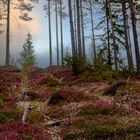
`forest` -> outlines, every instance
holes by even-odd
[[[140,140],[140,46],[140,0],[0,0],[0,140]],[[32,21],[39,23],[39,25],[42,30],[40,33],[36,26],[33,26]],[[46,35],[44,41],[38,41],[37,38],[41,34]],[[18,21],[23,22],[24,26],[19,27],[16,23]],[[41,17],[39,20],[33,18],[36,13]],[[40,58],[43,54],[39,52],[45,52],[47,57]],[[19,32],[20,34],[16,35],[14,40],[14,32]],[[26,30],[27,25],[30,25],[27,31]],[[39,35],[35,38],[35,32]],[[16,22],[12,21],[16,17]],[[26,31],[21,32],[21,28]],[[41,65],[41,61],[46,62]],[[40,46],[37,49],[36,45]]]

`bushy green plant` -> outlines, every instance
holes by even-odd
[[[86,62],[84,58],[84,57],[76,55],[77,56],[72,56],[68,51],[67,49],[65,55],[63,62],[63,65],[66,66],[71,66],[73,69],[73,74],[75,75],[79,75],[83,70],[85,68]]]
[[[131,78],[135,76],[136,76],[137,72],[136,74],[136,71],[132,70],[127,67],[123,67],[122,70],[122,72],[121,72],[123,76],[128,77],[126,78]]]
[[[75,75],[79,75],[81,72],[82,74],[82,72],[86,65],[86,63],[83,57],[81,57],[77,56],[73,57],[70,55],[66,55],[64,58],[64,66],[71,66],[73,69],[73,71]]]
[[[64,62],[63,65],[66,66],[72,66],[72,56],[68,55],[66,57],[65,55],[63,62]]]
[[[74,74],[77,75],[81,74],[84,70],[86,66],[86,63],[84,58],[82,57],[77,56],[73,57],[73,62],[72,66]]]
[[[66,48],[63,60],[63,66],[72,66],[73,59],[72,56],[67,47]]]
[[[95,82],[102,81],[104,80],[112,83],[114,79],[116,79],[118,75],[118,72],[114,70],[112,70],[112,69],[108,64],[104,63],[102,59],[101,58],[101,57],[98,58],[97,59],[93,65],[92,64],[89,70],[89,67],[85,68],[85,70],[80,74],[79,78],[81,81],[88,82]]]

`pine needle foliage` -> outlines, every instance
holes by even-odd
[[[20,57],[18,61],[19,63],[22,67],[33,66],[36,64],[36,59],[34,53],[34,48],[33,50],[34,47],[32,41],[32,36],[29,32],[27,35],[27,37],[24,44],[23,45],[23,49],[21,53],[20,52]]]

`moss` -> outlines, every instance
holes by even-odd
[[[8,121],[15,120],[13,121],[21,119],[21,112],[19,110],[15,109],[6,109],[2,111],[1,110],[0,123],[4,123]]]
[[[123,115],[128,115],[127,109],[125,112],[123,109],[122,109],[118,107],[114,104],[110,105],[106,105],[108,106],[104,105],[106,106],[92,105],[86,106],[82,108],[81,109],[78,114],[78,115],[83,116],[92,116],[100,114],[103,115],[113,115],[117,114],[121,115],[123,112]]]
[[[50,87],[56,87],[61,84],[58,83],[58,81],[49,81],[47,85]]]
[[[68,133],[65,135],[65,139],[70,139],[71,137],[80,138],[96,139],[99,138],[106,138],[113,135],[113,134],[115,130],[114,127],[115,129],[116,122],[113,120],[109,122],[106,122],[108,123],[98,120],[94,120],[91,118],[86,118],[84,119],[75,121],[72,125],[79,130],[80,128],[80,132],[78,134],[75,130],[75,133]]]
[[[92,65],[90,66],[88,65],[82,72],[79,77],[79,79],[83,82],[93,82],[106,81],[110,83],[114,83],[112,82],[117,79],[118,75],[118,71],[116,71],[112,69],[111,68],[111,67],[103,62],[101,58],[97,58],[96,62]]]
[[[88,71],[84,71],[83,73],[79,75],[79,80],[83,82],[93,82],[106,81],[110,83],[113,83],[114,79],[115,81],[117,77],[117,72],[110,70],[108,71],[104,70],[106,71],[102,70],[104,71],[95,70],[92,72]]]
[[[139,124],[133,124],[134,122],[131,124],[126,124],[124,121],[123,124],[120,124],[116,117],[108,118],[108,120],[103,117],[99,116],[101,117],[98,116],[98,118],[84,118],[77,120],[74,122],[72,124],[71,128],[65,134],[64,139],[66,140],[75,139],[73,140],[80,139],[98,140],[110,139],[113,140],[124,140],[133,139],[137,137],[138,138],[140,138],[139,132],[140,134],[140,129]]]
[[[39,119],[38,121],[39,116],[39,112],[35,111],[30,112],[27,116],[27,121],[29,121],[31,123],[39,123]]]
[[[4,102],[3,99],[0,99],[0,108],[4,106]]]
[[[0,94],[0,108],[4,107],[5,104],[4,101],[6,97],[5,94],[1,93]]]

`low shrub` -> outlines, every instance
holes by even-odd
[[[97,59],[95,63],[89,67],[89,65],[87,66],[79,76],[79,80],[85,82],[93,82],[106,81],[110,83],[111,83],[115,80],[116,80],[118,76],[118,72],[114,70],[111,68],[110,67],[110,66],[104,63],[103,62],[101,59]]]
[[[24,140],[22,139],[27,140],[48,140],[50,139],[48,135],[43,129],[38,127],[34,125],[32,125],[29,123],[24,123],[24,125],[21,121],[18,121],[14,122],[10,122],[3,124],[0,125],[0,139],[3,140],[3,139],[10,140]]]
[[[117,116],[115,117],[104,117],[100,115],[100,116],[84,118],[77,120],[73,122],[69,129],[65,130],[66,131],[64,135],[64,140],[78,139],[101,140],[109,139],[114,140],[122,140],[140,138],[139,133],[140,130],[139,123],[134,124],[136,123],[135,122],[127,123],[125,121],[120,123]]]
[[[120,75],[121,75],[126,78],[132,78],[136,76],[137,75],[136,71],[130,69],[126,67],[123,67],[121,71],[120,70]]]

